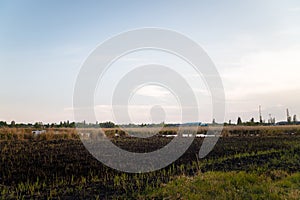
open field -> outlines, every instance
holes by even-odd
[[[78,134],[80,131],[80,129],[68,128],[53,128],[43,129],[47,132],[36,136],[31,132],[37,129],[31,128],[0,128],[0,140],[39,140],[67,139],[80,139]],[[289,125],[285,126],[223,126],[222,137],[239,136],[266,136],[289,135],[300,135],[300,125]],[[121,136],[127,136],[132,133],[133,135],[136,133],[140,135],[151,135],[157,134],[157,136],[162,135],[173,135],[177,133],[178,129],[177,127],[164,127],[162,128],[123,128],[125,129],[117,128],[104,128],[102,129],[108,137],[114,137],[116,133]],[[208,127],[198,127],[197,134],[206,134]],[[182,127],[183,131],[189,131],[190,127]],[[91,128],[91,131],[95,130],[99,131],[99,129],[95,129]]]
[[[192,198],[197,199],[201,198],[208,199],[257,199],[261,198],[274,199],[300,199],[300,184],[299,180],[300,164],[300,135],[298,126],[281,126],[279,127],[225,127],[222,135],[214,149],[206,158],[199,160],[197,157],[203,138],[196,138],[190,148],[179,160],[167,167],[155,172],[140,174],[129,174],[116,171],[105,166],[90,155],[79,139],[75,129],[51,129],[41,135],[33,136],[30,129],[1,129],[0,153],[1,157],[0,168],[0,192],[1,199],[27,199],[34,198],[39,199],[60,197],[70,199],[78,198],[93,199],[113,199],[134,198],[145,199],[154,198],[161,199],[165,197],[184,199]],[[127,137],[113,137],[112,142],[124,149],[134,152],[149,152],[160,148],[170,142],[171,138],[161,137],[153,137],[144,139]],[[113,129],[106,129],[107,135],[121,131]],[[172,129],[161,130],[163,134],[173,133]],[[205,127],[201,127],[200,132],[205,131]]]

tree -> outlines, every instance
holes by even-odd
[[[34,124],[34,128],[39,129],[43,127],[43,123],[41,122],[37,122]]]
[[[114,123],[109,121],[109,122],[100,123],[99,126],[102,128],[114,128],[115,126],[115,124]]]
[[[212,122],[212,124],[216,124],[215,117]]]
[[[241,125],[242,123],[242,121],[240,117],[238,117],[237,121],[237,125]]]
[[[0,121],[0,127],[6,127],[7,125],[8,124],[4,121]]]
[[[10,123],[11,127],[15,127],[16,123],[15,121],[11,121],[11,125]]]

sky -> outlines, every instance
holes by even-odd
[[[148,27],[157,27],[176,31],[192,39],[202,47],[213,61],[222,79],[226,97],[226,111],[225,120],[235,121],[239,115],[245,122],[253,117],[258,120],[258,106],[262,106],[263,118],[267,120],[270,113],[278,121],[286,119],[286,108],[289,108],[291,115],[300,115],[299,101],[300,97],[300,1],[253,0],[237,1],[232,0],[224,1],[124,1],[17,1],[0,1],[0,120],[22,122],[56,122],[74,119],[73,106],[73,92],[77,77],[84,62],[95,48],[104,41],[120,33],[134,29]],[[203,80],[188,69],[190,66],[171,55],[160,52],[144,51],[129,55],[117,61],[103,79],[105,84],[95,92],[95,112],[99,121],[114,120],[109,103],[110,96],[115,86],[123,75],[134,66],[149,63],[162,63],[173,67],[182,73],[191,85],[197,97],[201,114],[199,120],[205,122],[212,122],[210,98],[205,91]],[[176,100],[169,91],[159,87],[150,85],[138,89],[129,103],[133,107],[129,112],[133,122],[139,123],[151,121],[151,105],[160,105],[164,107],[168,122],[180,122],[180,112]]]

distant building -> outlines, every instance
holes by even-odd
[[[200,122],[190,122],[188,123],[184,123],[180,126],[201,126],[202,123]]]
[[[276,125],[300,125],[300,121],[294,122],[280,121],[282,122],[277,122]]]
[[[207,127],[209,125],[205,123],[201,123],[200,126],[203,127]]]
[[[179,124],[180,123],[172,124],[165,124],[165,127],[180,127],[180,126],[184,127],[199,126],[207,126],[207,124],[203,124],[200,122],[187,122],[189,123],[185,123]]]

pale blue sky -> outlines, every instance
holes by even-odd
[[[263,1],[259,0],[243,1],[175,1],[170,1],[0,1],[0,120],[23,122],[33,122],[37,121],[50,122],[73,119],[72,104],[73,88],[82,63],[93,49],[103,41],[118,33],[133,29],[145,27],[160,27],[174,30],[186,35],[200,44],[214,61],[224,82],[227,104],[226,120],[236,121],[237,116],[242,116],[243,120],[248,120],[253,116],[257,119],[257,108],[260,103],[263,107],[264,117],[271,113],[279,120],[285,119],[285,108],[290,108],[292,114],[300,114],[299,102],[300,98],[300,81],[299,77],[300,69],[300,1]],[[201,121],[210,121],[209,111],[201,117]],[[111,119],[107,116],[99,116],[99,121]]]

